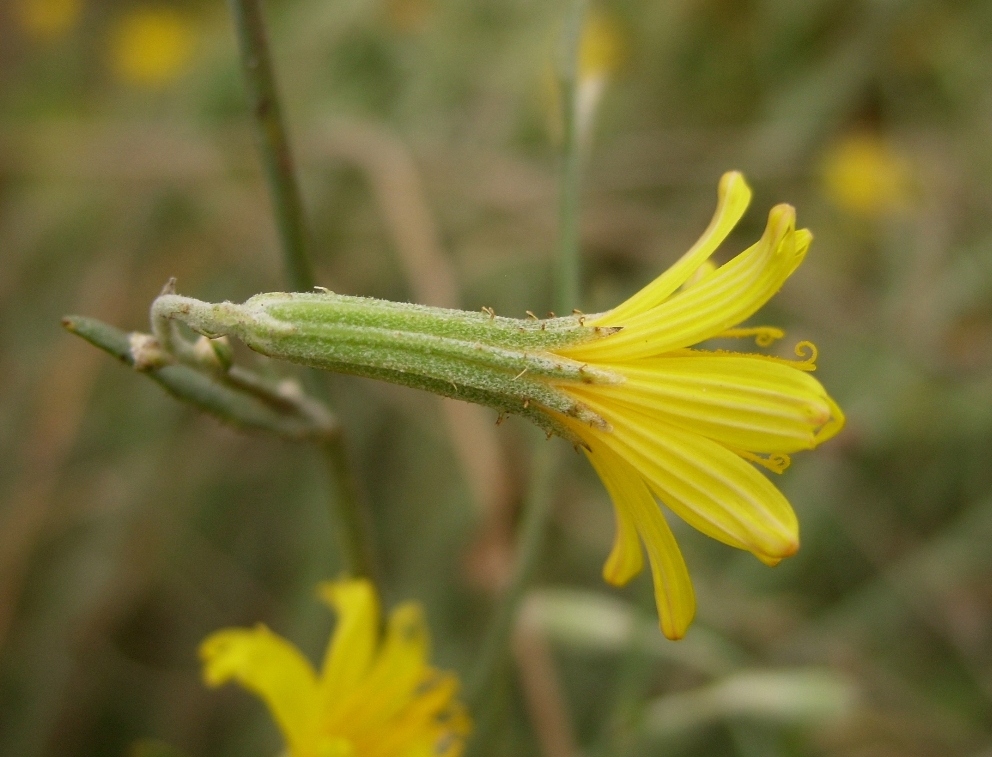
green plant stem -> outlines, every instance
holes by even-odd
[[[229,0],[236,27],[242,68],[254,117],[261,156],[272,200],[282,247],[287,279],[292,289],[304,292],[314,289],[315,278],[307,250],[307,236],[302,202],[287,134],[282,116],[260,0]],[[354,575],[376,578],[369,524],[348,459],[347,447],[342,432],[338,431],[322,443],[322,456],[334,489],[331,507],[348,570]],[[308,391],[323,400],[327,398],[326,386],[315,372],[309,370],[303,379]]]
[[[574,0],[566,20],[558,64],[558,80],[562,117],[562,138],[560,159],[559,210],[559,233],[557,255],[557,273],[555,289],[555,309],[560,314],[567,314],[580,307],[580,212],[582,153],[579,136],[579,121],[577,115],[577,94],[579,83],[579,54],[587,0]]]
[[[235,21],[242,67],[255,124],[263,164],[271,195],[284,256],[288,282],[295,291],[310,291],[315,283],[312,266],[307,253],[307,238],[303,209],[289,142],[282,115],[260,0],[230,0],[230,7]]]
[[[321,444],[321,451],[334,491],[331,498],[331,504],[345,563],[353,575],[371,578],[377,581],[379,577],[377,573],[370,535],[371,529],[367,509],[362,506],[357,484],[352,472],[343,435],[339,426],[335,434],[328,436]]]
[[[228,374],[212,375],[184,364],[168,364],[144,368],[142,372],[175,397],[212,415],[227,424],[248,431],[262,431],[293,440],[318,440],[324,443],[339,433],[337,422],[321,404],[306,396],[286,396],[277,384],[233,366]],[[135,365],[130,334],[95,319],[72,315],[62,319],[63,327],[131,367]]]
[[[523,518],[518,530],[516,557],[511,578],[486,632],[478,662],[468,679],[466,689],[466,700],[471,711],[480,711],[489,700],[489,694],[507,659],[516,615],[540,556],[545,537],[553,500],[553,490],[559,447],[550,443],[541,445],[535,455],[528,495],[523,508]]]

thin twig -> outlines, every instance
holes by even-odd
[[[557,277],[555,289],[555,309],[561,313],[567,313],[580,305],[580,180],[582,157],[579,135],[579,122],[576,105],[579,80],[579,51],[587,1],[575,0],[566,19],[558,68],[558,79],[562,117],[561,174],[559,188],[559,233],[557,256]]]
[[[175,397],[214,416],[226,424],[245,430],[263,431],[294,440],[309,439],[326,440],[338,433],[337,422],[321,404],[304,395],[295,393],[242,369],[237,371],[238,381],[232,381],[226,376],[214,376],[186,365],[171,364],[146,368],[143,372]],[[65,328],[133,368],[135,362],[132,352],[131,335],[99,320],[80,316],[67,316],[62,320]]]
[[[342,432],[339,426],[335,433],[322,443],[321,450],[334,491],[331,498],[335,525],[339,530],[339,538],[345,562],[353,575],[379,579],[371,539],[371,523],[367,509],[362,506],[357,484],[352,472]]]
[[[307,236],[303,209],[291,151],[282,115],[260,0],[229,0],[235,22],[242,66],[256,128],[260,151],[270,191],[283,250],[288,282],[295,291],[310,291],[315,283],[312,265],[307,253]]]

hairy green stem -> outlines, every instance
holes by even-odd
[[[265,173],[270,190],[283,252],[288,281],[293,289],[299,291],[310,291],[315,283],[312,266],[307,253],[307,236],[302,203],[289,142],[282,115],[268,43],[264,18],[260,0],[229,0],[235,22],[244,77],[247,87]]]

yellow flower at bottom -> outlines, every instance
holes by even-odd
[[[682,638],[695,612],[695,600],[686,565],[656,499],[700,531],[731,546],[747,550],[771,566],[799,548],[798,521],[788,501],[755,465],[780,473],[788,466],[790,453],[814,447],[839,432],[844,422],[841,410],[809,372],[815,370],[816,347],[804,342],[796,347],[797,361],[767,355],[692,348],[711,338],[753,338],[763,347],[784,335],[772,327],[735,328],[769,300],[801,262],[813,237],[806,229],[795,229],[795,212],[788,204],[773,207],[762,239],[720,267],[708,266],[708,260],[743,215],[752,196],[742,176],[734,171],[721,178],[717,211],[704,235],[677,263],[638,293],[608,313],[584,318],[584,325],[606,335],[558,349],[554,353],[619,377],[615,382],[558,382],[554,385],[593,412],[597,422],[586,422],[552,410],[546,411],[577,438],[605,485],[614,504],[617,530],[613,549],[604,567],[604,579],[617,586],[626,583],[643,568],[642,542],[651,566],[662,631],[670,638]]]
[[[368,580],[344,580],[320,585],[319,597],[335,611],[338,619],[319,673],[296,647],[261,624],[253,629],[238,628],[219,630],[203,641],[200,650],[206,684],[216,687],[233,680],[263,698],[284,736],[290,757],[458,757],[471,726],[463,706],[456,698],[458,683],[456,676],[429,667],[429,638],[421,608],[414,603],[404,603],[391,613],[384,636],[380,638],[380,609],[375,590]]]

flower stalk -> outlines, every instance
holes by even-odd
[[[566,21],[557,68],[559,95],[562,106],[562,141],[560,157],[559,218],[555,307],[562,313],[567,313],[580,306],[581,263],[580,254],[580,229],[581,173],[583,153],[581,142],[581,122],[578,104],[579,78],[579,52],[586,13],[587,0],[574,0]]]
[[[128,333],[95,319],[74,315],[63,318],[63,327],[130,366],[138,368],[172,395],[234,427],[248,431],[262,431],[293,440],[313,440],[325,442],[338,434],[340,428],[335,418],[322,403],[306,395],[294,381],[275,382],[240,367],[233,366],[222,376],[198,366],[177,363],[156,347],[148,335]],[[157,360],[148,362],[149,353],[157,353]],[[189,345],[189,356],[193,359],[195,347]],[[135,359],[135,352],[147,362],[141,363]]]
[[[305,291],[311,289],[315,282],[311,263],[307,254],[307,238],[302,201],[294,170],[293,158],[281,110],[280,101],[270,54],[265,24],[260,0],[228,0],[235,23],[243,74],[255,123],[260,152],[271,195],[282,248],[287,279],[294,289]]]

